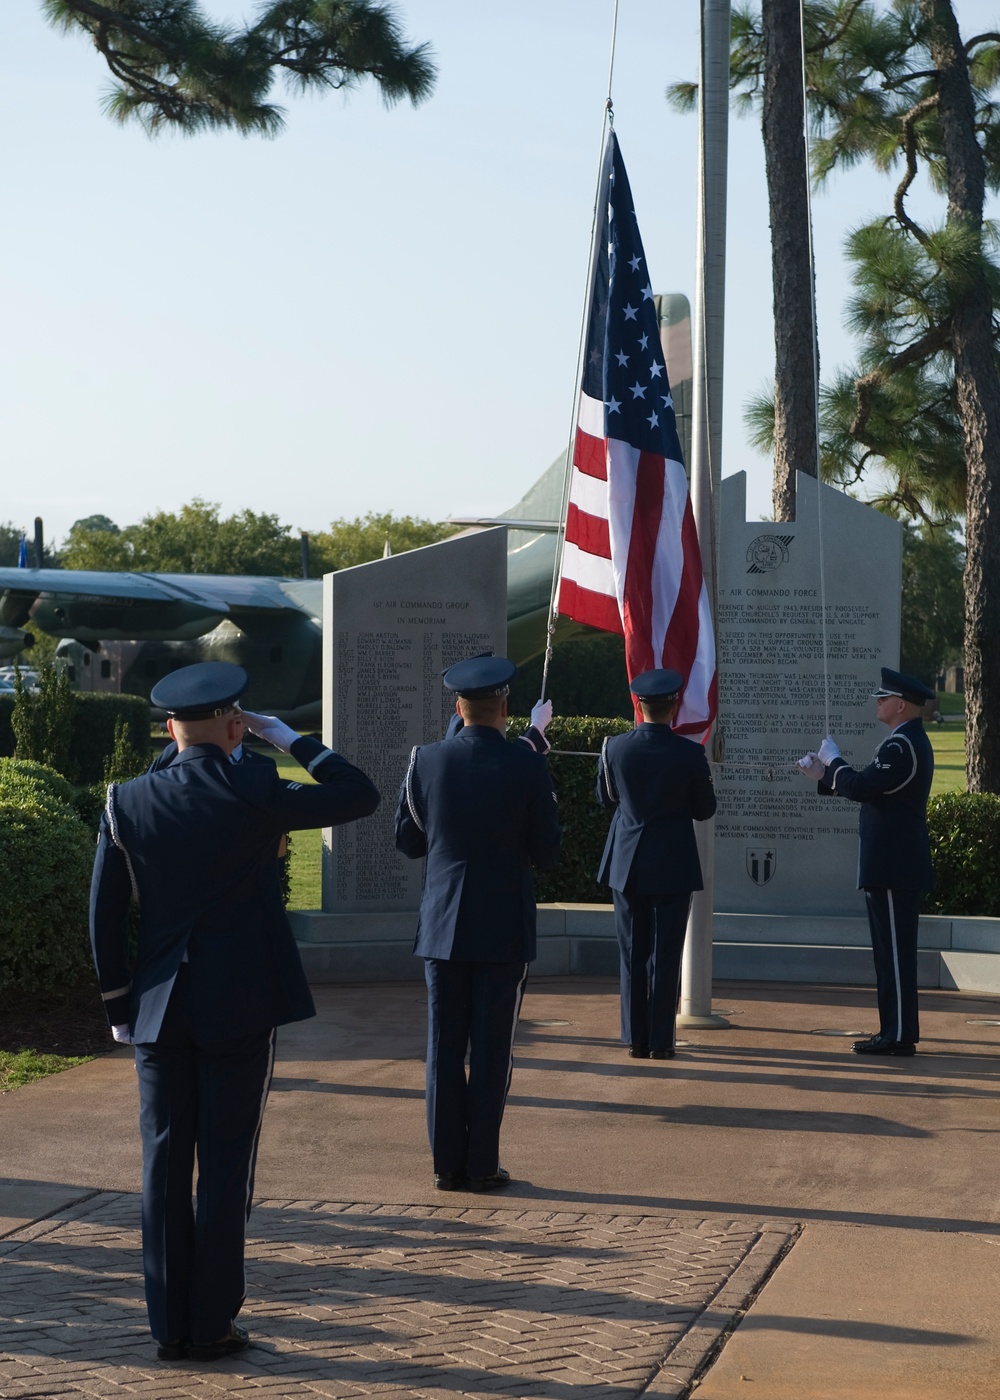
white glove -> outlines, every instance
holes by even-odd
[[[818,751],[818,757],[823,764],[828,765],[836,758],[842,757],[838,746],[831,736],[827,736],[822,743]]]
[[[290,752],[292,744],[300,738],[299,733],[276,718],[247,711],[242,711],[247,728],[253,733],[265,740],[284,753]]]
[[[129,1024],[112,1025],[112,1033],[114,1041],[121,1044],[132,1044]]]
[[[826,769],[817,754],[812,752],[808,752],[797,761],[797,765],[804,775],[817,782],[823,779]]]
[[[532,726],[544,735],[545,729],[552,719],[553,709],[551,700],[540,700],[532,708],[530,717]]]

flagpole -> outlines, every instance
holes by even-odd
[[[693,376],[691,494],[713,623],[717,613],[717,579],[718,503],[720,491],[724,330],[727,168],[731,0],[701,0],[701,56],[699,87],[699,146],[695,305],[693,324]],[[714,870],[714,819],[695,825],[705,888],[693,896],[684,949],[678,1026],[690,1028],[722,1028],[729,1022],[712,1012],[712,958]],[[718,729],[706,743],[711,758]]]

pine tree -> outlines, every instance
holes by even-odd
[[[888,468],[891,484],[882,499],[933,522],[966,511],[967,547],[964,584],[968,786],[971,791],[1000,791],[1000,629],[991,623],[1000,613],[1000,384],[995,323],[1000,300],[1000,274],[990,254],[994,231],[984,218],[985,191],[1000,189],[1000,123],[994,95],[1000,82],[1000,33],[987,32],[962,40],[951,0],[896,0],[880,10],[869,0],[848,0],[838,5],[805,3],[806,56],[814,174],[819,181],[835,169],[870,159],[881,171],[903,166],[890,215],[854,232],[849,245],[857,290],[848,312],[861,344],[860,363],[850,375],[841,373],[822,395],[822,473],[847,484],[876,468]],[[764,30],[751,8],[734,13],[730,79],[744,108],[759,104],[765,72]],[[911,214],[907,198],[920,172],[947,198],[944,221],[937,227],[924,227]],[[781,451],[775,428],[784,420],[776,399],[751,406],[750,431],[757,445],[773,445],[777,462]],[[671,91],[674,101],[690,100],[691,85]],[[795,235],[804,242],[809,229],[799,224]],[[780,309],[776,285],[775,318],[789,313]]]
[[[993,97],[1000,79],[1000,33],[984,33],[963,42],[950,0],[896,0],[877,25],[855,27],[844,39],[854,82],[842,84],[831,102],[828,132],[818,149],[820,172],[867,157],[885,170],[903,164],[890,217],[856,231],[850,247],[858,289],[851,315],[863,346],[848,434],[860,448],[897,470],[903,496],[958,503],[964,493],[966,514],[965,617],[966,752],[968,790],[1000,792],[1000,633],[995,624],[1000,606],[1000,399],[995,320],[1000,300],[1000,271],[990,256],[993,231],[984,219],[985,189],[1000,186],[1000,130]],[[945,221],[935,228],[917,222],[907,200],[921,170],[946,198]],[[960,427],[961,454],[946,439],[949,419]],[[914,454],[909,439],[919,439],[925,451]],[[922,424],[925,394],[931,421]]]
[[[193,134],[205,129],[232,128],[244,134],[276,135],[284,124],[283,110],[269,99],[279,74],[293,90],[351,89],[368,77],[375,80],[387,105],[408,97],[415,105],[430,94],[436,72],[428,45],[407,45],[392,9],[378,0],[275,0],[249,25],[225,25],[208,19],[197,0],[42,0],[43,10],[53,24],[67,31],[82,31],[102,55],[116,83],[105,103],[108,114],[121,123],[136,119],[152,134],[169,127]]]

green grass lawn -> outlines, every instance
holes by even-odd
[[[93,1056],[66,1057],[52,1054],[39,1054],[32,1050],[24,1049],[16,1052],[0,1051],[0,1093],[47,1076],[88,1062]]]
[[[934,751],[935,769],[931,791],[933,795],[953,791],[964,791],[966,787],[965,756],[965,723],[947,722],[942,725],[928,724],[927,731]]]

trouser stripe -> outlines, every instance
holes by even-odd
[[[887,895],[896,995],[897,1022],[895,1039],[900,1042],[903,1038],[903,1014],[901,982],[896,927],[895,912],[892,889],[887,889]]]
[[[503,1105],[505,1106],[512,1079],[514,1043],[528,974],[529,964],[525,963],[523,973],[517,991],[513,1012],[509,1046],[508,1072],[504,1095]]]
[[[268,1047],[268,1060],[263,1080],[257,1125],[254,1136],[252,1151],[250,1157],[245,1193],[246,1197],[246,1209],[248,1216],[251,1205],[250,1194],[254,1177],[254,1169],[258,1144],[262,1126],[264,1112],[273,1073],[276,1043],[276,1030],[272,1030]]]

